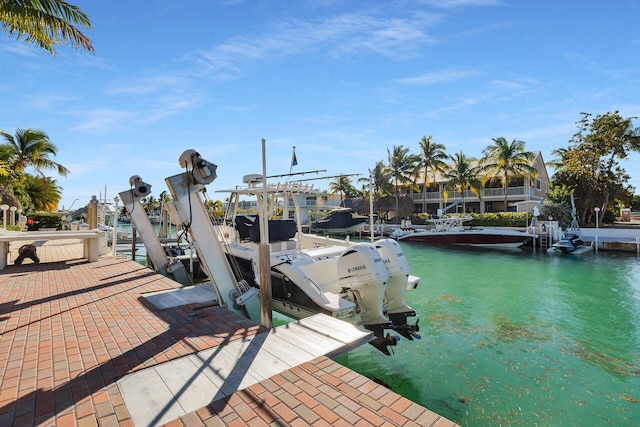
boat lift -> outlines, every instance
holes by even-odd
[[[463,199],[456,202],[450,204],[443,208],[437,210],[437,213],[438,217],[442,217],[448,210],[458,206],[464,202],[464,200]]]
[[[131,189],[119,193],[120,199],[122,200],[130,218],[139,234],[142,241],[146,248],[147,254],[156,270],[163,275],[172,279],[185,286],[192,284],[189,275],[181,261],[167,253],[167,248],[162,245],[154,230],[146,212],[141,203],[142,199],[151,193],[151,185],[145,183],[139,176],[135,175],[129,179]],[[117,244],[114,240],[113,245]]]
[[[182,153],[179,159],[180,166],[185,168],[185,172],[165,179],[173,200],[167,204],[169,214],[173,222],[182,226],[190,240],[190,246],[195,249],[203,269],[209,278],[218,296],[218,300],[222,306],[246,317],[258,324],[261,324],[261,316],[260,299],[255,297],[259,294],[258,290],[250,285],[244,280],[238,281],[221,245],[213,225],[208,215],[203,201],[199,193],[210,183],[216,179],[216,165],[205,160],[195,150],[189,149]]]

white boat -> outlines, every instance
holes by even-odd
[[[400,338],[387,332],[394,331],[408,339],[419,338],[417,321],[411,325],[408,320],[417,314],[406,302],[406,292],[418,286],[419,278],[410,275],[409,265],[399,244],[392,239],[383,239],[373,243],[355,242],[302,233],[301,223],[290,219],[268,220],[273,309],[293,318],[299,319],[318,313],[324,313],[353,323],[373,331],[376,337],[372,344],[387,354]],[[214,226],[236,276],[240,276],[250,284],[259,286],[260,276],[259,244],[260,240],[260,218],[239,215],[237,207],[239,198],[257,197],[262,212],[274,212],[277,198],[289,197],[297,203],[296,194],[304,194],[310,191],[308,185],[289,183],[263,186],[254,175],[245,177],[246,186],[224,191],[230,194],[227,213],[223,224]],[[300,218],[297,204],[295,217]]]
[[[471,216],[448,215],[429,220],[433,228],[420,230],[411,228],[398,228],[392,233],[392,237],[404,242],[439,245],[473,246],[499,248],[516,248],[533,239],[534,235],[520,231],[508,229],[498,229],[479,227],[465,227],[463,223],[473,220]]]

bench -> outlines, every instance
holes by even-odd
[[[79,239],[83,240],[83,257],[90,262],[98,261],[100,250],[99,239],[104,236],[104,232],[97,230],[92,230],[88,231],[48,231],[14,232],[0,233],[0,271],[6,267],[9,253],[9,247],[11,242],[28,241],[43,241],[65,239]]]

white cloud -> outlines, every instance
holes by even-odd
[[[253,61],[273,60],[279,58],[316,52],[321,50],[331,56],[362,54],[374,52],[381,55],[392,57],[401,57],[410,53],[418,46],[435,41],[426,32],[427,27],[438,20],[437,15],[418,11],[408,11],[401,17],[389,18],[379,11],[348,13],[313,21],[294,19],[276,21],[266,34],[248,34],[234,38],[218,45],[209,50],[194,52],[186,57],[185,61],[195,61],[198,68],[203,68],[221,78],[229,78]]]
[[[474,70],[449,68],[451,69],[447,69],[439,70],[419,76],[406,78],[397,80],[396,83],[410,84],[425,85],[451,82],[469,78],[477,75],[480,73]]]
[[[126,128],[131,125],[131,121],[140,117],[139,113],[128,111],[123,111],[107,109],[99,109],[90,111],[76,112],[75,115],[81,118],[80,122],[71,128],[76,131],[100,131]]]

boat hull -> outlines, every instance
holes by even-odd
[[[533,238],[531,234],[510,230],[485,230],[474,230],[434,232],[427,231],[410,233],[400,237],[399,240],[405,242],[436,245],[488,247],[499,248],[516,248],[521,246]]]

